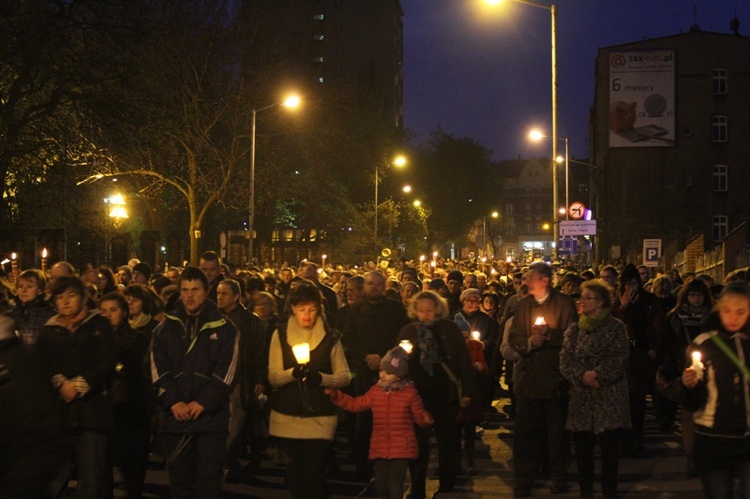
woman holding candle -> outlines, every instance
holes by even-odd
[[[696,353],[689,367],[683,371],[681,380],[685,388],[682,402],[686,409],[693,412],[695,427],[694,454],[696,470],[700,476],[706,498],[724,498],[733,496],[734,478],[739,478],[741,491],[746,496],[750,486],[750,389],[750,340],[748,336],[748,320],[750,316],[750,288],[746,282],[736,282],[727,285],[719,296],[716,305],[721,323],[715,330],[701,334],[694,341],[693,348]]]
[[[484,356],[486,365],[494,369],[490,370],[495,375],[486,377],[483,381],[480,389],[482,406],[485,412],[496,412],[492,405],[494,394],[499,385],[499,367],[494,366],[494,352],[498,349],[499,329],[498,323],[481,310],[481,291],[476,288],[468,288],[460,294],[461,310],[455,314],[454,319],[463,318],[471,327],[472,332],[476,331],[480,334],[478,340],[484,344]]]
[[[271,395],[270,434],[279,439],[279,446],[285,458],[287,469],[287,481],[292,497],[317,499],[327,496],[325,480],[326,455],[334,437],[337,421],[337,409],[324,392],[324,388],[343,388],[349,384],[350,373],[340,341],[340,333],[329,328],[323,317],[322,297],[316,285],[302,280],[290,291],[287,303],[289,318],[288,323],[280,323],[271,340],[269,355],[269,381],[273,389]]]
[[[669,392],[679,390],[679,375],[689,364],[689,351],[693,342],[702,331],[702,325],[711,309],[712,300],[708,288],[702,279],[691,279],[681,288],[676,305],[667,315],[671,333],[668,343],[671,347],[667,354],[667,364],[670,368],[668,374],[672,374],[671,379],[666,378],[662,369],[657,372],[657,385]],[[686,455],[686,474],[690,477],[695,476],[694,456],[693,452],[694,432],[693,414],[683,409],[680,413],[683,448]]]
[[[456,443],[458,436],[457,416],[461,407],[468,405],[475,396],[476,387],[468,350],[464,339],[457,325],[446,318],[448,314],[448,306],[445,300],[433,291],[421,291],[412,300],[407,314],[416,321],[400,330],[397,341],[408,340],[413,347],[409,360],[409,374],[422,398],[425,407],[434,417],[434,433],[438,448],[439,470],[439,493],[454,491],[459,459]],[[419,456],[410,464],[411,480],[411,498],[423,499],[425,495],[425,482],[430,453],[430,432],[417,427],[417,438],[419,446]]]
[[[602,455],[602,491],[605,498],[616,498],[617,485],[619,429],[630,428],[630,421],[626,369],[629,352],[628,338],[624,323],[610,315],[613,290],[604,280],[592,280],[582,283],[581,300],[582,313],[577,322],[570,325],[566,331],[560,357],[560,369],[562,374],[570,383],[570,400],[566,428],[573,433],[581,497],[593,497],[594,463],[594,446],[598,439]]]

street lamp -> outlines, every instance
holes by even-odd
[[[552,126],[553,158],[557,158],[557,142],[558,138],[557,121],[558,100],[557,93],[556,41],[556,22],[557,12],[555,4],[547,5],[528,0],[512,0],[515,2],[550,11],[551,17],[551,74]],[[554,241],[553,259],[557,259],[557,243],[559,231],[559,216],[557,210],[557,187],[558,183],[557,174],[557,169],[553,167],[553,199],[554,209],[553,213],[554,221],[554,229],[553,233]],[[499,4],[501,0],[485,0],[491,5],[495,5]]]
[[[375,169],[375,177],[374,182],[375,186],[374,193],[374,240],[377,245],[378,223],[378,188],[379,180],[378,165],[376,162]],[[400,168],[406,165],[406,156],[399,155],[393,159],[390,163],[386,160],[386,168],[391,164]]]
[[[254,221],[255,199],[255,166],[256,144],[256,115],[260,112],[279,107],[295,108],[300,104],[300,99],[297,95],[292,95],[282,102],[251,110],[251,124],[250,179],[249,209],[248,228],[249,233],[248,252],[248,262],[252,262],[254,250]]]
[[[563,210],[557,206],[556,193],[557,181],[554,182],[555,190],[553,197],[553,202],[555,209],[555,213],[565,213],[566,221],[568,218],[569,196],[569,137],[558,137],[558,140],[564,141],[565,145],[565,154],[564,158],[559,156],[554,156],[553,168],[556,173],[557,168],[556,163],[560,163],[564,161],[565,165],[565,209]],[[548,137],[537,130],[532,130],[529,134],[529,138],[532,140],[537,141]]]

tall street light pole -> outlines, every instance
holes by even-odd
[[[378,194],[379,174],[379,170],[377,162],[375,168],[374,191],[374,238],[375,244],[377,244],[378,230]],[[403,156],[397,156],[392,162],[392,164],[398,167],[403,167],[406,163],[406,158]],[[389,160],[385,160],[386,167],[390,164]]]
[[[528,0],[512,0],[515,2],[550,11],[551,17],[551,78],[552,122],[553,162],[552,166],[553,180],[553,238],[554,242],[553,251],[553,260],[556,260],[558,255],[557,246],[559,238],[558,188],[558,178],[557,169],[555,161],[557,157],[558,123],[557,70],[556,61],[556,20],[557,12],[555,4],[547,5]],[[500,0],[486,0],[491,4],[497,4]]]
[[[296,96],[291,96],[283,102],[274,104],[257,109],[251,109],[251,130],[250,173],[249,197],[248,238],[248,263],[251,264],[254,254],[254,222],[255,200],[255,167],[256,145],[256,115],[260,112],[279,107],[284,107],[293,108],[299,105],[300,99]]]

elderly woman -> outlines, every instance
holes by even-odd
[[[304,280],[294,286],[288,296],[287,305],[290,309],[288,322],[280,323],[271,340],[269,355],[269,381],[274,390],[271,394],[270,434],[277,437],[287,465],[287,483],[293,498],[306,498],[315,499],[327,497],[325,478],[326,456],[333,440],[337,424],[337,409],[324,392],[324,388],[343,388],[349,384],[350,372],[340,340],[340,333],[329,328],[323,317],[322,295],[314,283]],[[307,343],[309,350],[309,359],[297,359],[293,347]]]
[[[460,294],[461,310],[454,315],[454,321],[460,316],[470,324],[472,334],[478,330],[480,340],[484,345],[485,362],[489,366],[491,375],[486,378],[479,389],[483,409],[487,412],[494,412],[492,404],[495,392],[499,385],[500,366],[495,364],[495,352],[499,347],[499,324],[480,308],[482,295],[480,290],[476,288],[468,288]]]
[[[459,461],[457,443],[459,434],[456,420],[460,407],[468,405],[475,392],[475,382],[468,349],[462,334],[456,323],[447,319],[449,309],[446,300],[433,291],[422,291],[413,297],[407,314],[416,321],[400,329],[398,341],[407,340],[413,347],[409,360],[409,375],[414,382],[426,409],[434,416],[434,434],[437,442],[439,463],[439,493],[446,493],[454,490]],[[412,479],[411,494],[412,499],[423,499],[425,495],[425,482],[430,453],[429,441],[430,431],[416,427],[419,455],[409,466]]]
[[[599,441],[602,457],[602,491],[605,498],[616,498],[618,466],[618,430],[630,427],[626,366],[629,354],[629,343],[624,323],[610,315],[613,289],[604,281],[600,279],[582,283],[581,300],[582,313],[577,323],[573,323],[566,331],[560,358],[560,368],[562,375],[571,383],[569,410],[566,427],[573,433],[575,446],[581,497],[593,497],[594,461],[594,444]]]

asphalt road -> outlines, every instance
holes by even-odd
[[[703,497],[699,480],[695,478],[687,479],[684,473],[685,461],[681,446],[681,439],[678,426],[666,432],[660,432],[651,412],[648,412],[646,426],[646,453],[637,459],[621,459],[619,471],[619,496],[647,499],[697,499]],[[477,442],[477,474],[473,476],[461,476],[458,481],[458,493],[441,497],[482,498],[512,498],[512,438],[514,422],[503,414],[503,407],[509,403],[509,399],[500,399],[494,403],[500,411],[492,417]],[[284,484],[284,467],[278,463],[275,446],[271,443],[264,457],[261,471],[245,483],[224,485],[223,498],[257,498],[272,499],[289,497]],[[328,479],[331,498],[376,497],[374,487],[356,480],[343,434],[338,440],[337,456],[341,471]],[[148,471],[145,497],[168,498],[167,473],[154,461],[153,469]],[[571,468],[571,490],[566,494],[551,495],[549,480],[539,479],[532,493],[532,497],[551,497],[562,498],[579,497],[574,462]],[[428,495],[437,489],[437,460],[432,458],[427,487]],[[125,497],[125,490],[115,490],[115,497]],[[595,485],[595,495],[601,497],[598,481]]]

